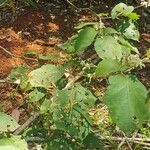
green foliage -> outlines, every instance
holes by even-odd
[[[74,86],[76,87],[74,87],[70,89],[67,89],[54,91],[53,96],[53,100],[51,104],[51,110],[54,122],[57,128],[57,129],[61,130],[66,131],[71,135],[79,138],[82,139],[90,132],[90,126],[92,126],[92,122],[89,116],[88,111],[90,108],[94,107],[96,100],[96,98],[94,97],[90,91],[78,84]]]
[[[112,118],[113,122],[115,122],[120,128],[121,129],[125,131],[132,131],[138,127],[140,127],[144,121],[148,120],[149,118],[149,113],[147,99],[148,101],[147,96],[148,92],[144,86],[135,76],[129,75],[118,75],[114,76],[111,76],[109,79],[109,84],[110,84],[105,94],[105,95],[104,99],[109,109],[110,114]]]
[[[134,9],[134,7],[132,6],[127,6],[127,5],[123,3],[121,3],[117,4],[112,10],[111,13],[112,19],[118,18],[120,16],[126,16],[130,14],[130,12],[131,14]]]
[[[101,140],[96,136],[92,133],[91,133],[89,134],[88,134],[86,138],[85,138],[83,142],[84,142],[84,146],[85,145],[87,149],[100,149],[98,150],[103,149],[103,144]]]
[[[0,133],[7,132],[12,132],[18,128],[19,126],[19,125],[15,120],[15,119],[8,115],[2,112],[0,112],[0,121],[1,119],[0,124]]]
[[[113,122],[122,130],[126,132],[132,132],[137,129],[142,127],[143,123],[149,120],[148,95],[148,91],[140,81],[133,75],[131,75],[131,70],[135,69],[135,68],[144,66],[143,61],[138,50],[131,42],[139,40],[139,32],[136,25],[136,21],[140,18],[134,11],[133,13],[134,7],[121,3],[120,3],[112,9],[111,18],[117,20],[116,27],[110,26],[106,27],[102,20],[106,18],[104,14],[95,14],[99,18],[98,22],[85,22],[80,24],[75,28],[81,31],[79,31],[60,46],[60,48],[71,54],[68,61],[61,65],[57,65],[47,64],[39,67],[39,68],[29,71],[29,68],[23,67],[15,68],[8,77],[7,80],[13,82],[20,81],[19,84],[22,91],[26,94],[27,102],[34,102],[34,105],[41,114],[42,127],[48,130],[47,136],[48,140],[46,145],[46,149],[85,149],[102,149],[102,143],[95,134],[92,133],[93,125],[93,121],[89,113],[90,110],[95,107],[98,98],[94,96],[88,87],[91,87],[87,81],[87,80],[92,81],[96,78],[109,78],[109,85],[104,96],[104,100],[107,106]],[[86,52],[89,48],[97,54],[99,62],[93,63],[86,60],[82,61],[79,65],[82,71],[77,75],[81,76],[80,80],[71,81],[69,80],[72,75],[69,69],[72,67],[70,61],[77,67],[76,60],[80,60],[80,58],[74,58]],[[3,113],[0,113],[0,119],[3,123],[0,123],[1,131],[2,132],[14,131],[19,125],[9,116]],[[39,59],[46,61],[56,60],[60,57],[41,55],[31,51],[27,51],[25,55],[35,55]],[[25,1],[31,4],[32,0]],[[13,146],[11,149],[16,150]],[[0,0],[0,4],[4,2]],[[53,131],[49,131],[52,127]]]
[[[95,49],[99,57],[103,59],[107,58],[114,59],[116,58],[120,60],[122,57],[122,50],[120,45],[117,41],[113,36],[105,36],[102,38],[97,38],[95,44],[94,43]]]
[[[36,102],[43,98],[44,97],[46,92],[45,91],[44,89],[40,88],[35,88],[30,94],[29,92],[28,98],[27,98],[29,102]]]
[[[20,79],[24,78],[22,77],[25,76],[25,73],[26,75],[29,70],[30,69],[24,66],[19,66],[15,68],[11,71],[11,72],[7,78],[8,81],[14,82],[19,79]]]
[[[76,50],[85,50],[88,46],[93,45],[98,56],[101,60],[96,67],[95,73],[96,77],[109,77],[110,84],[105,94],[104,99],[109,110],[111,118],[116,125],[126,132],[131,131],[140,127],[143,123],[149,119],[149,110],[147,104],[147,91],[140,81],[130,74],[131,70],[137,67],[143,67],[144,65],[142,59],[140,59],[140,55],[138,49],[131,44],[130,40],[139,41],[139,32],[135,24],[139,17],[136,13],[133,12],[134,8],[133,6],[128,6],[124,3],[120,3],[113,8],[111,13],[112,19],[120,19],[117,24],[116,29],[110,27],[106,27],[101,22],[98,27],[98,23],[94,22],[88,23],[90,22],[80,24],[76,29],[82,29],[79,34],[75,36],[75,42],[72,42],[71,45],[72,49]],[[129,74],[130,75],[124,75]]]
[[[73,36],[67,40],[64,44],[60,45],[60,48],[65,51],[69,53],[75,53],[76,51],[74,46],[76,42],[77,38],[77,35],[75,35]]]
[[[103,77],[109,75],[111,73],[113,73],[121,71],[121,62],[117,61],[119,60],[113,59],[103,59],[98,65],[95,72],[97,77]]]
[[[86,48],[90,45],[91,45],[94,40],[95,36],[96,36],[97,32],[94,28],[89,27],[85,27],[79,34],[79,35],[75,43],[75,50],[78,51],[84,50]]]
[[[49,110],[50,112],[51,101],[48,99],[44,99],[43,103],[41,104],[40,111],[41,114],[46,114]]]
[[[139,32],[136,27],[134,23],[130,20],[122,20],[118,22],[117,27],[118,31],[122,32],[124,36],[128,39],[131,39],[137,41],[139,40]]]
[[[44,65],[41,67],[37,69],[30,72],[29,74],[29,78],[28,82],[33,86],[31,87],[43,87],[47,89],[51,84],[51,83],[55,83],[57,81],[62,77],[63,73],[63,69],[62,67],[48,64],[49,65]]]
[[[20,138],[22,137],[19,136],[12,136],[9,138],[6,137],[0,138],[0,150],[28,150],[28,147],[26,141]]]

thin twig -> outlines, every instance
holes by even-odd
[[[12,53],[5,48],[1,46],[0,45],[0,49],[1,49],[6,53],[10,55],[11,57],[20,58],[21,58],[29,60],[38,61],[37,59],[27,57],[23,56],[20,56]]]
[[[84,71],[81,71],[78,75],[74,77],[74,79],[67,83],[67,84],[64,88],[64,90],[70,88],[75,82],[81,78],[84,73]]]
[[[82,10],[89,11],[95,16],[99,19],[97,20],[100,20],[100,16],[95,12],[89,8],[80,8],[73,4],[70,0],[66,0],[66,2],[67,2],[78,11],[84,11]]]
[[[97,134],[98,137],[102,140],[106,140],[121,141],[128,140],[129,143],[135,143],[141,145],[149,146],[150,148],[150,138],[131,138],[125,137],[127,138],[123,137],[112,137],[108,136],[104,137],[100,135]]]
[[[6,83],[7,81],[2,79],[1,81],[0,79],[0,83]]]
[[[133,150],[130,144],[127,139],[127,137],[123,131],[122,133],[125,138],[125,140],[130,150]]]
[[[38,117],[39,117],[40,113],[38,112],[34,112],[33,116],[32,116],[22,125],[14,131],[14,135],[18,135],[19,134],[25,129]]]
[[[120,144],[119,144],[117,149],[120,150],[122,145],[127,141],[124,139],[123,139]]]

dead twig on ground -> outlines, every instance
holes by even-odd
[[[28,57],[22,56],[20,56],[16,54],[14,54],[9,51],[5,48],[1,46],[0,45],[0,49],[4,51],[4,52],[8,54],[12,57],[19,58],[21,58],[34,61],[38,61],[38,59]]]
[[[129,144],[130,143],[133,143],[146,146],[150,147],[150,138],[139,138],[133,137],[135,138],[121,137],[114,137],[108,136],[104,137],[98,134],[96,134],[100,139],[101,140],[106,140],[119,141],[117,142],[127,140]]]
[[[13,134],[16,135],[20,134],[23,130],[27,128],[38,116],[39,118],[40,113],[38,112],[34,112],[34,113],[25,123],[15,130]]]

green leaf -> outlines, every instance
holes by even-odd
[[[51,101],[49,99],[45,99],[40,108],[40,109],[41,114],[43,114],[47,113],[50,109]]]
[[[104,28],[104,33],[109,35],[110,34],[119,34],[119,32],[117,32],[114,28],[108,27],[106,28]]]
[[[114,123],[116,123],[117,126],[124,131],[128,132],[132,131],[137,128],[141,126],[143,122],[149,119],[149,112],[147,100],[148,100],[147,97],[148,92],[144,86],[135,76],[131,75],[115,75],[117,76],[112,76],[109,78],[109,82],[110,84],[105,94],[104,98],[105,102],[108,107],[110,114],[111,117]]]
[[[88,116],[88,112],[85,112],[84,109],[83,109],[78,105],[76,103],[73,107],[73,109],[82,115],[82,117],[84,117],[88,123],[92,126],[93,126],[93,123],[89,115]]]
[[[105,36],[102,38],[97,38],[95,44],[94,43],[95,49],[99,57],[103,59],[107,58],[114,59],[118,59],[120,60],[122,56],[122,50],[120,45],[117,41],[113,36]]]
[[[84,87],[79,84],[76,84],[74,88],[72,89],[72,93],[70,93],[70,96],[78,102],[82,102],[86,104],[87,108],[90,108],[94,106],[97,99],[92,93],[91,91]]]
[[[15,80],[20,79],[25,75],[26,75],[29,69],[30,68],[28,68],[24,66],[21,66],[14,68],[11,72],[7,78],[7,80],[11,81],[12,82],[17,81]]]
[[[87,27],[85,28],[80,32],[75,44],[75,50],[78,51],[84,50],[86,48],[91,45],[95,38],[95,37],[97,34],[98,33],[94,28],[90,27]]]
[[[95,71],[97,77],[103,77],[109,75],[110,73],[114,73],[120,71],[121,67],[121,64],[118,60],[114,59],[103,59],[98,65],[96,69],[96,73]]]
[[[19,125],[15,120],[15,119],[8,115],[2,112],[0,112],[0,133],[3,132],[12,132],[18,128],[19,126]]]
[[[34,89],[31,93],[30,92],[27,98],[29,102],[36,102],[40,100],[46,95],[45,90],[44,90],[40,88],[38,88]]]
[[[140,19],[140,15],[139,15],[136,13],[132,13],[134,12],[130,13],[127,15],[128,18],[134,21],[139,20]]]
[[[127,39],[131,39],[137,41],[139,40],[140,34],[139,36],[139,31],[137,29],[134,23],[130,20],[123,20],[119,21],[117,25],[117,29],[124,34],[124,35]]]
[[[26,141],[20,138],[22,137],[19,136],[13,136],[9,138],[5,137],[0,139],[0,150],[28,150],[28,147]]]
[[[132,6],[127,6],[127,5],[123,3],[121,3],[117,4],[112,10],[111,13],[112,19],[114,19],[120,16],[126,16],[131,13],[134,9],[134,7]]]
[[[66,42],[59,46],[59,48],[69,53],[74,53],[76,51],[75,48],[75,44],[77,39],[77,35],[75,35],[73,36],[66,41]]]
[[[134,52],[138,54],[139,54],[139,52],[137,48],[133,46],[126,40],[122,37],[120,37],[122,36],[118,37],[118,42],[120,43],[123,50],[123,52],[127,53],[126,52],[129,54],[130,54],[132,50]]]
[[[91,134],[88,134],[84,140],[83,141],[83,142],[87,149],[100,149],[98,150],[102,149],[101,150],[103,149],[103,142],[93,133],[89,133]]]
[[[63,73],[63,68],[61,66],[57,66],[48,64],[49,65],[44,65],[41,67],[29,73],[29,80],[30,84],[34,87],[43,87],[47,89],[53,81],[53,83],[54,83],[60,79],[62,77]]]

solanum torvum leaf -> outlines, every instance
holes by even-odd
[[[60,79],[62,77],[63,73],[63,68],[61,66],[57,66],[49,64],[48,65],[44,65],[41,67],[29,73],[29,82],[32,86],[33,87],[43,87],[47,89],[53,81],[53,83],[54,83]]]
[[[110,114],[111,117],[114,123],[122,130],[128,132],[130,132],[137,128],[141,126],[143,122],[149,119],[149,112],[147,100],[147,96],[148,92],[144,86],[135,76],[131,75],[114,75],[116,76],[111,76],[109,79],[109,84],[110,84],[105,94],[104,98],[105,102],[108,107]]]
[[[27,98],[29,102],[36,102],[42,99],[46,94],[45,90],[41,88],[37,88],[35,89],[31,92],[29,94]]]
[[[116,59],[103,59],[98,65],[96,69],[96,73],[95,71],[97,77],[103,77],[109,75],[110,73],[114,73],[120,71],[121,69],[121,62],[120,62]]]
[[[120,3],[118,4],[112,9],[111,14],[112,18],[114,19],[120,16],[126,16],[131,13],[134,9],[134,7],[132,6],[127,6],[127,5],[123,3]]]
[[[28,147],[26,141],[20,138],[22,137],[19,136],[14,136],[10,137],[6,137],[0,138],[0,150],[28,150]]]
[[[118,22],[117,27],[118,31],[122,32],[124,36],[128,39],[132,39],[133,40],[138,41],[140,36],[139,34],[139,30],[138,32],[137,28],[132,20],[122,20]]]
[[[95,49],[99,57],[103,59],[109,58],[110,59],[118,59],[120,60],[122,56],[122,51],[121,46],[113,36],[105,36],[102,38],[97,38],[94,45],[95,47]]]
[[[75,50],[78,51],[84,50],[86,48],[91,45],[95,38],[95,37],[97,34],[98,33],[94,28],[90,27],[87,27],[85,28],[80,32],[75,44]]]
[[[18,128],[19,126],[19,125],[16,121],[15,119],[8,115],[2,112],[0,112],[0,133],[3,132],[12,132]]]

